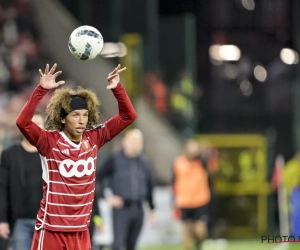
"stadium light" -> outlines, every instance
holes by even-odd
[[[241,81],[240,85],[240,89],[243,95],[248,96],[250,96],[252,94],[253,90],[253,88],[251,82],[245,79],[246,80]]]
[[[257,65],[254,69],[254,73],[253,71],[255,77],[258,81],[263,82],[265,81],[267,77],[267,73],[266,69],[262,66],[261,65]]]
[[[295,64],[297,64],[299,60],[298,55],[298,54],[295,50],[288,48],[283,48],[280,53],[280,57],[282,61],[286,64],[290,65]]]
[[[127,55],[127,48],[125,44],[120,42],[118,43],[104,43],[104,46],[100,54],[102,56],[108,58],[119,57],[123,57]]]
[[[211,45],[209,49],[209,54],[212,59],[218,61],[237,61],[239,60],[241,56],[241,52],[239,48],[237,46],[233,45]]]
[[[255,8],[255,4],[254,0],[241,0],[241,2],[244,8],[250,11],[253,11]]]

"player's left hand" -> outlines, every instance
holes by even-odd
[[[109,86],[108,84],[107,89],[112,89],[116,88],[118,84],[120,81],[120,79],[119,74],[125,70],[126,70],[126,67],[125,67],[121,69],[121,65],[120,64],[108,75],[107,79],[109,83]]]

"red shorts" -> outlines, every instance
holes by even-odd
[[[90,237],[88,229],[84,231],[80,232],[56,232],[50,231],[43,229],[34,232],[33,240],[32,243],[31,250],[91,250],[91,244]]]

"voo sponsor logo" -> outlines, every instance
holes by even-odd
[[[62,176],[67,177],[69,178],[74,176],[78,177],[82,177],[85,175],[91,175],[94,171],[95,166],[94,165],[94,161],[92,157],[90,157],[86,160],[79,160],[75,162],[74,161],[70,159],[66,159],[61,162],[59,166],[59,171]]]

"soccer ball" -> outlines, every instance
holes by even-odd
[[[104,43],[103,38],[100,32],[95,28],[94,27],[85,25],[86,26],[81,26],[75,29],[71,34],[69,38],[68,45],[70,51],[72,55],[78,59],[86,61],[95,59],[100,53],[102,51]]]

